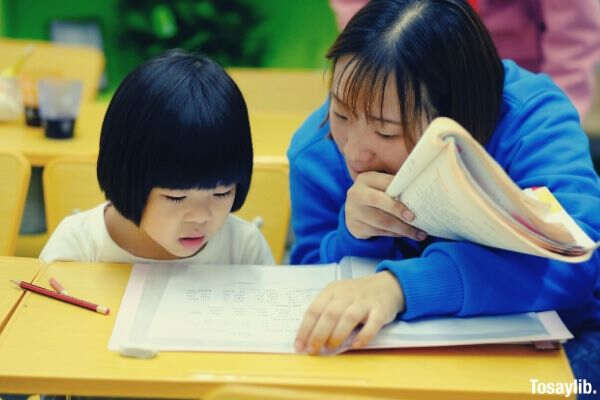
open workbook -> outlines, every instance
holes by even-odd
[[[339,279],[356,278],[374,273],[376,263],[372,260],[350,257],[337,264],[305,266],[253,266],[136,264],[133,268],[119,311],[109,346],[111,350],[138,348],[162,351],[212,351],[293,353],[295,336],[305,311],[322,289],[331,282]],[[425,347],[471,344],[562,341],[572,337],[555,312],[550,312],[464,318],[439,318],[408,322],[397,321],[386,325],[367,347],[372,348]]]
[[[546,187],[520,189],[502,168],[468,132],[453,120],[441,117],[432,121],[388,187],[386,193],[404,203],[417,216],[411,224],[433,236],[457,240],[466,240],[493,247],[576,263],[586,261],[600,244],[593,241],[564,210]]]

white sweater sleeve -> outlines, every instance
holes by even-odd
[[[89,247],[89,241],[84,238],[87,233],[81,223],[81,219],[74,216],[69,216],[62,220],[48,240],[40,254],[39,258],[43,261],[48,263],[56,261],[93,261],[93,256],[90,252]]]

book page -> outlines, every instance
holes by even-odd
[[[118,351],[121,347],[151,349],[162,351],[216,351],[294,353],[293,342],[305,311],[322,289],[334,280],[368,275],[375,272],[376,260],[352,257],[343,259],[339,265],[262,267],[258,266],[199,266],[148,264],[135,264],[122,301],[108,349]],[[509,316],[465,318],[440,318],[411,322],[393,322],[384,328],[368,348],[413,347],[505,342],[520,342],[532,340],[562,340],[571,336],[557,316],[555,324],[558,335],[539,321],[536,313],[518,316]],[[343,346],[339,351],[348,350]]]
[[[588,260],[596,246],[576,225],[566,213],[561,217],[569,219],[570,223],[549,218],[550,209],[547,205],[526,196],[477,142],[458,124],[448,118],[438,118],[432,122],[388,187],[386,193],[402,202],[415,213],[417,219],[411,224],[434,236],[457,240],[466,240],[484,245],[572,262],[579,262]]]
[[[458,153],[459,162],[464,166],[465,172],[475,188],[480,190],[481,194],[487,197],[488,201],[506,216],[507,220],[516,228],[531,235],[533,239],[543,241],[542,246],[556,249],[556,251],[566,250],[566,252],[573,247],[592,248],[594,243],[575,223],[569,215],[565,212],[562,219],[551,218],[552,208],[546,204],[526,195],[510,178],[504,171],[499,164],[488,155],[484,148],[464,131],[446,136],[454,139]]]
[[[386,190],[386,194],[395,198],[399,197],[414,180],[418,179],[420,174],[432,163],[439,157],[440,153],[446,150],[447,144],[438,138],[437,131],[432,132],[428,129],[424,135],[420,138],[400,169],[396,174]]]
[[[415,219],[412,224],[430,235],[455,240],[465,240],[489,246],[528,253],[532,253],[531,247],[521,238],[517,236],[474,195],[470,193],[464,181],[457,179],[458,172],[454,151],[448,150],[440,153],[418,176],[402,193],[399,198],[415,215]]]
[[[164,350],[249,351],[268,351],[272,352],[293,351],[293,341],[305,311],[325,286],[340,277],[339,265],[334,264],[319,266],[290,268],[261,266],[186,266],[166,267],[159,265],[134,265],[134,271],[143,272],[132,274],[132,279],[143,280],[144,290],[134,289],[141,285],[132,285],[135,297],[129,298],[126,293],[121,312],[127,309],[125,299],[137,308],[133,323],[126,332],[112,333],[119,338],[111,340],[111,349],[117,350],[119,343],[131,343]]]
[[[563,225],[565,229],[567,229],[575,240],[575,243],[590,249],[597,248],[600,246],[600,242],[593,243],[589,236],[585,233],[567,213],[549,190],[547,187],[535,187],[522,190],[524,195],[535,200],[537,204],[543,204],[547,207],[547,211],[544,216],[545,221],[550,223]]]

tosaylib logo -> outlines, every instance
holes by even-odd
[[[539,379],[530,379],[532,394],[548,394],[563,395],[568,397],[574,394],[595,394],[598,392],[592,386],[592,384],[585,379],[575,379],[570,382],[541,382]]]

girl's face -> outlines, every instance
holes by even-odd
[[[211,237],[221,228],[230,212],[235,198],[236,186],[232,184],[227,186],[218,186],[213,189],[200,189],[178,190],[159,188],[152,188],[139,227],[155,242],[175,257],[189,257],[200,251]]]
[[[345,56],[336,62],[331,91],[331,103],[329,111],[329,117],[331,133],[335,142],[345,159],[350,175],[354,181],[358,174],[369,171],[384,172],[390,174],[395,174],[408,156],[409,152],[401,122],[400,106],[394,77],[388,78],[385,86],[382,109],[378,101],[372,106],[368,116],[364,112],[354,115],[342,98],[347,82],[349,73],[342,74],[350,58]],[[351,65],[347,72],[353,67]]]

